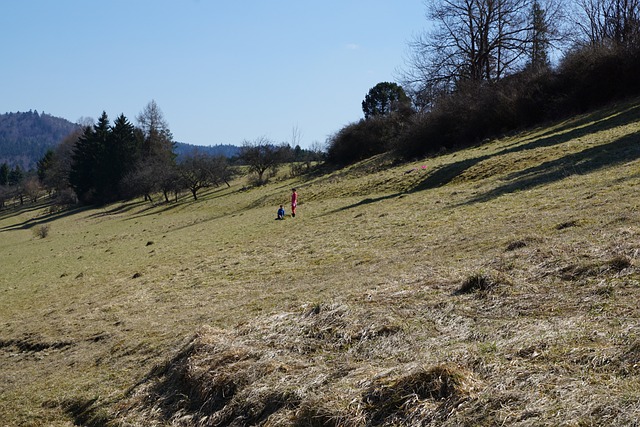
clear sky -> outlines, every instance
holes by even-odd
[[[135,118],[152,99],[156,101],[169,125],[175,140],[196,145],[241,144],[245,140],[267,137],[274,142],[291,142],[294,128],[299,133],[301,146],[308,147],[314,142],[324,143],[327,137],[345,125],[363,118],[361,103],[370,88],[383,81],[396,81],[406,58],[411,39],[427,27],[423,0],[30,0],[3,0],[0,15],[1,56],[0,65],[0,113],[35,110],[75,122],[82,117],[97,118],[105,110],[112,121],[122,113],[135,124]]]

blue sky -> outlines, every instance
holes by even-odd
[[[243,141],[266,137],[275,142],[290,142],[296,128],[303,148],[315,142],[324,143],[327,137],[345,125],[362,117],[361,103],[370,88],[383,81],[395,81],[407,55],[410,40],[427,27],[423,0],[89,0],[2,0],[0,28],[3,44],[0,66],[0,113],[35,110],[76,122],[80,117],[97,118],[104,109],[112,120],[122,113],[135,123],[135,116],[153,99],[159,105],[177,141],[200,145],[230,144],[241,145]]]

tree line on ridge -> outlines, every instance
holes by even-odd
[[[30,173],[17,166],[10,168],[6,162],[0,165],[0,209],[9,201],[14,200],[21,204],[28,200],[35,201],[45,192],[53,197],[57,205],[66,206],[78,203],[89,205],[98,205],[141,197],[150,202],[155,202],[158,194],[166,202],[177,200],[181,192],[188,191],[196,201],[199,191],[210,186],[230,185],[229,180],[241,173],[250,173],[252,184],[263,185],[272,177],[283,163],[291,162],[291,174],[301,173],[304,168],[309,169],[312,162],[320,159],[321,153],[303,149],[298,145],[292,147],[285,143],[277,144],[264,137],[244,142],[237,156],[211,155],[194,147],[192,151],[178,158],[172,134],[162,113],[155,101],[151,101],[136,118],[138,125],[134,126],[122,113],[111,123],[105,111],[94,124],[88,124],[70,134],[54,149],[49,151],[38,161],[36,173]]]
[[[363,102],[364,119],[349,124],[336,132],[327,140],[327,161],[339,167],[384,152],[392,152],[402,159],[411,159],[467,147],[498,136],[547,121],[581,113],[619,99],[640,94],[640,6],[639,0],[433,0],[425,3],[431,28],[413,39],[405,66],[399,72],[398,83],[383,82],[373,87]]]

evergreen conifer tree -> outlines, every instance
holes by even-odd
[[[38,178],[41,182],[45,182],[47,172],[51,167],[53,161],[54,155],[54,151],[50,148],[41,159],[37,163],[37,172]]]
[[[9,173],[8,178],[8,184],[11,185],[17,185],[21,183],[24,177],[24,172],[20,165],[16,165]]]
[[[109,120],[105,111],[97,122],[93,127],[87,127],[82,135],[77,142],[72,155],[72,164],[69,179],[71,185],[80,201],[84,203],[100,203],[102,198],[105,185],[105,169],[108,165],[108,160],[104,158],[107,141],[109,137]]]
[[[123,178],[135,168],[140,155],[142,139],[134,127],[122,113],[110,127],[108,115],[104,111],[97,123],[92,127],[87,127],[75,146],[72,156],[72,162],[69,181],[79,200],[84,203],[95,204],[101,204],[115,201],[122,197],[121,184]]]
[[[136,137],[135,128],[122,113],[115,121],[112,127],[105,156],[110,168],[107,170],[108,174],[106,181],[112,190],[110,196],[115,197],[120,197],[120,184],[125,175],[133,170],[139,155],[138,139]]]
[[[9,180],[9,174],[10,170],[8,165],[5,161],[0,167],[0,186],[3,186],[8,184]]]

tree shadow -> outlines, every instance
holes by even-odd
[[[96,218],[127,213],[143,204],[145,202],[137,201],[130,201],[128,202],[124,202],[116,206],[105,209],[90,215],[89,218]]]
[[[222,192],[227,188],[220,186],[210,191],[203,192],[198,198],[198,200],[193,200],[193,197],[189,194],[184,194],[180,196],[178,202],[173,201],[168,203],[164,201],[158,204],[150,204],[139,212],[126,219],[128,221],[134,220],[136,219],[180,209],[184,209],[196,202],[197,203],[207,200],[214,200],[220,198],[225,197],[226,193]]]
[[[589,148],[540,165],[509,174],[505,179],[507,183],[457,205],[458,206],[486,202],[506,194],[525,189],[529,189],[561,180],[569,176],[579,174],[579,175],[591,173],[603,169],[640,159],[640,132],[636,132],[604,145]]]
[[[132,215],[126,218],[126,221],[130,221],[167,212],[181,208],[185,206],[189,202],[176,202],[168,203],[164,202],[162,205],[150,204],[146,207]]]
[[[86,210],[90,207],[81,206],[56,212],[49,213],[38,217],[29,219],[17,224],[7,226],[0,228],[0,232],[4,231],[17,230],[24,230],[29,229],[35,226],[51,222],[58,219],[77,214]]]
[[[27,214],[31,212],[37,211],[41,209],[55,205],[55,199],[50,196],[44,196],[39,198],[36,202],[30,200],[25,203],[21,205],[17,203],[12,206],[6,206],[0,210],[0,221],[14,216],[18,214]]]
[[[325,216],[352,209],[357,207],[379,202],[390,199],[401,197],[408,193],[403,192],[399,192],[391,194],[374,198],[366,198],[358,202],[332,210],[323,214],[318,216]]]
[[[566,131],[571,125],[572,130],[562,133],[561,130],[556,129],[542,136],[538,136],[526,143],[504,149],[495,153],[464,160],[449,164],[437,169],[425,179],[410,188],[409,192],[415,192],[439,187],[447,184],[470,168],[490,158],[534,149],[559,145],[578,138],[598,132],[609,130],[627,124],[640,120],[640,104],[628,109],[621,113],[614,116],[610,116],[610,111],[595,113],[580,120],[580,126],[574,122],[564,127]],[[589,121],[593,122],[585,126]]]
[[[423,180],[411,187],[408,192],[412,193],[440,187],[450,183],[455,178],[463,173],[463,172],[479,163],[492,157],[491,154],[448,164],[436,169]]]
[[[595,125],[599,123],[608,123],[608,128],[626,124],[638,119],[640,115],[640,105],[616,104],[614,106],[566,120],[557,127],[553,127],[548,131],[537,137],[546,137],[550,135],[564,132],[570,129],[580,128],[591,122]],[[626,105],[628,108],[621,108]]]

